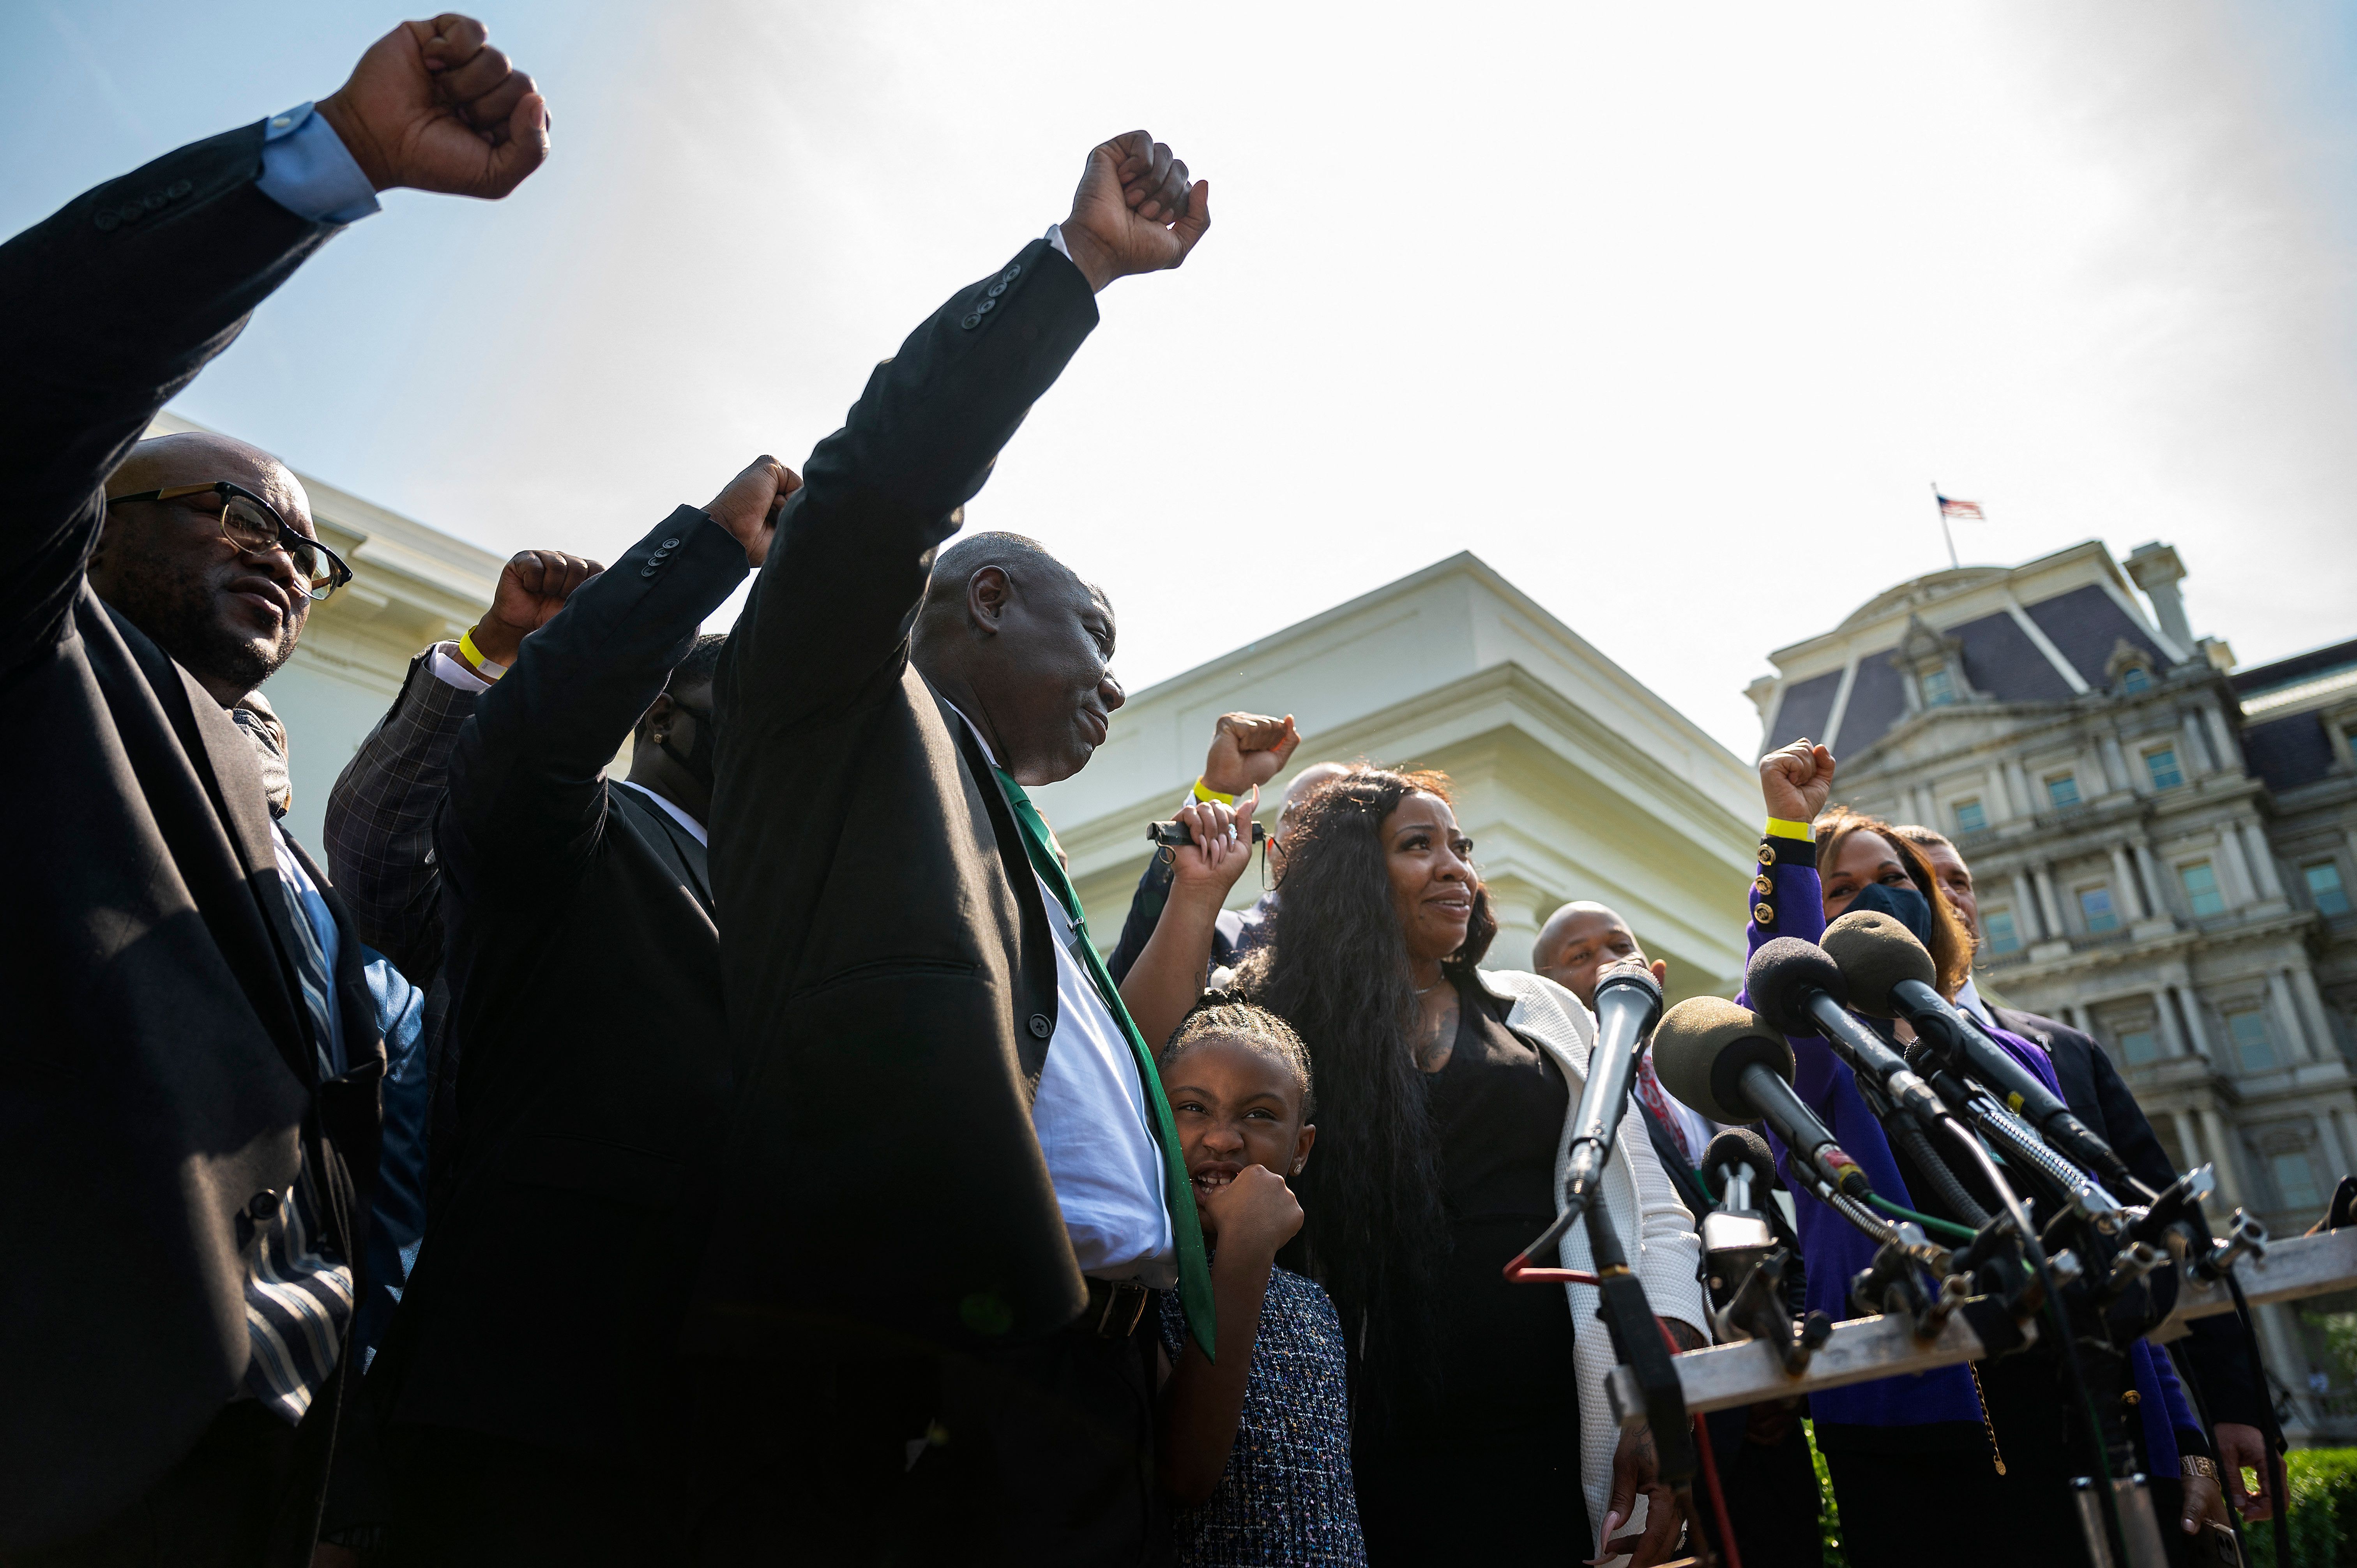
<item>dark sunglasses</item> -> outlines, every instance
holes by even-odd
[[[214,481],[154,489],[113,498],[106,502],[109,508],[130,502],[166,502],[208,493],[221,497],[219,521],[222,536],[242,552],[258,554],[283,548],[304,581],[309,599],[323,601],[354,576],[350,567],[323,543],[293,529],[266,500],[231,481]]]

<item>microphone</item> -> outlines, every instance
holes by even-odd
[[[1847,986],[1841,968],[1818,946],[1794,938],[1776,938],[1763,944],[1753,953],[1746,972],[1746,993],[1762,1019],[1784,1036],[1821,1036],[1854,1069],[1869,1077],[1891,1103],[1915,1118],[1933,1122],[1945,1118],[1946,1109],[1932,1087],[1910,1069],[1903,1056],[1846,1010]]]
[[[1595,1195],[1631,1093],[1638,1056],[1663,1009],[1663,993],[1648,966],[1641,960],[1631,958],[1604,970],[1594,993],[1598,1029],[1575,1122],[1566,1182],[1566,1213],[1578,1214]]]
[[[2083,1166],[2130,1192],[2142,1190],[2119,1156],[2058,1097],[1984,1031],[1977,1019],[1943,998],[1933,987],[1937,967],[1929,953],[1908,928],[1880,911],[1855,910],[1837,918],[1824,932],[1823,947],[1839,968],[1857,1009],[1876,1017],[1905,1017],[1932,1053],[1988,1090],[2059,1149]]]
[[[1866,1201],[1872,1192],[1863,1173],[1809,1106],[1791,1088],[1793,1055],[1785,1040],[1751,1010],[1717,997],[1699,996],[1681,1003],[1663,1018],[1652,1037],[1654,1073],[1668,1091],[1689,1107],[1717,1122],[1739,1123],[1764,1120],[1793,1153],[1796,1163],[1826,1188]],[[1705,1169],[1713,1169],[1731,1134],[1722,1133],[1706,1153]]]
[[[1746,1126],[1727,1126],[1715,1137],[1706,1152],[1700,1169],[1716,1176],[1724,1209],[1752,1210],[1759,1207],[1754,1197],[1772,1187],[1775,1180],[1772,1155],[1764,1140]]]

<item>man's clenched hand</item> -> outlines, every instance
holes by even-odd
[[[514,69],[504,52],[488,46],[484,25],[468,16],[446,13],[429,21],[402,22],[366,51],[345,85],[315,105],[378,191],[406,188],[496,199],[509,194],[544,160],[550,147],[547,105],[529,76]]]
[[[491,604],[471,632],[472,642],[483,656],[501,665],[512,664],[522,639],[552,619],[574,591],[604,570],[603,564],[555,551],[539,550],[515,553],[500,571]]]
[[[1201,778],[1209,789],[1230,796],[1242,795],[1247,788],[1268,783],[1284,767],[1302,741],[1291,714],[1279,718],[1241,712],[1223,714],[1217,721]]]
[[[766,453],[751,462],[704,510],[744,546],[749,564],[757,570],[764,564],[785,500],[802,485],[800,476]]]
[[[1143,130],[1125,134],[1095,147],[1090,155],[1069,216],[1060,227],[1072,260],[1096,292],[1122,275],[1178,267],[1209,229],[1209,182],[1189,182],[1186,165]]]

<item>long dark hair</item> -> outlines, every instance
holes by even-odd
[[[1814,864],[1821,876],[1829,875],[1848,840],[1859,832],[1874,832],[1890,845],[1912,884],[1929,903],[1932,935],[1926,945],[1936,965],[1938,989],[1943,996],[1953,998],[1969,976],[1974,950],[1972,938],[1942,887],[1920,843],[1910,839],[1906,830],[1846,807],[1836,806],[1816,817],[1813,828],[1815,843]]]
[[[1292,811],[1270,943],[1248,958],[1241,981],[1255,1000],[1287,1020],[1308,1046],[1321,1101],[1318,1155],[1300,1183],[1305,1261],[1332,1296],[1354,1351],[1380,1343],[1415,1373],[1427,1364],[1428,1303],[1433,1260],[1449,1245],[1440,1198],[1437,1151],[1413,1036],[1417,1010],[1412,967],[1390,882],[1383,823],[1413,792],[1450,800],[1448,778],[1434,772],[1400,772],[1361,765],[1322,787]],[[1466,942],[1441,965],[1451,983],[1469,981],[1498,929],[1485,891],[1477,890]]]

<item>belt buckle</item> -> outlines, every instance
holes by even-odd
[[[1135,1333],[1141,1320],[1150,1294],[1145,1286],[1135,1282],[1104,1282],[1106,1288],[1106,1299],[1096,1326],[1098,1336],[1109,1337],[1127,1337]],[[1122,1313],[1125,1297],[1127,1301],[1126,1322],[1116,1327],[1116,1318]]]

